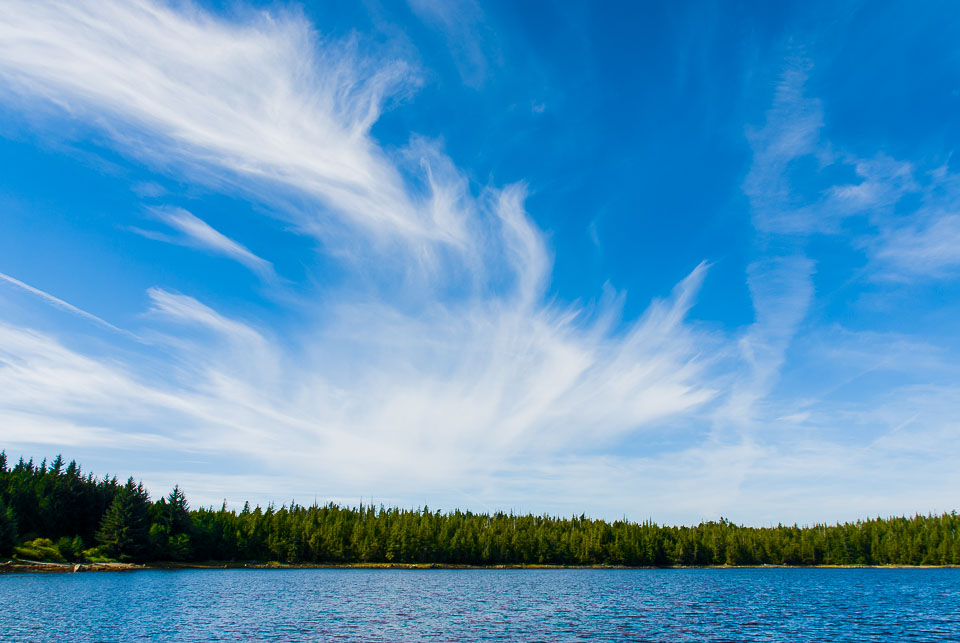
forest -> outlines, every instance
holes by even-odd
[[[960,565],[960,516],[956,513],[879,518],[835,525],[747,527],[722,519],[691,526],[663,526],[651,522],[603,521],[581,516],[563,517],[417,509],[335,505],[249,507],[236,511],[223,506],[191,509],[180,487],[154,502],[140,482],[83,474],[76,462],[65,463],[60,455],[50,463],[22,460],[10,467],[5,453],[0,453],[0,556],[59,562],[156,562],[243,561],[299,564],[404,563],[483,566],[510,565],[710,566],[715,565]]]

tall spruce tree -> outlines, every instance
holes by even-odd
[[[190,559],[192,552],[191,535],[193,531],[193,522],[190,515],[189,508],[184,492],[176,485],[166,499],[162,498],[151,508],[152,523],[149,530],[149,538],[152,557],[156,559],[181,561]]]
[[[139,561],[145,558],[149,542],[149,496],[141,484],[136,484],[131,476],[123,487],[119,489],[113,501],[105,513],[97,538],[104,552],[111,557],[127,561]]]
[[[189,511],[189,506],[183,491],[177,484],[167,497],[167,503],[169,510],[171,521],[171,531],[176,534],[184,533],[189,534],[193,526]]]

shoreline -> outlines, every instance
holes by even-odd
[[[558,565],[542,564],[465,565],[430,563],[314,563],[292,564],[273,562],[227,562],[211,561],[198,563],[158,562],[142,564],[114,562],[106,563],[63,563],[9,559],[0,561],[0,575],[10,573],[69,573],[92,572],[123,572],[153,570],[173,571],[207,569],[266,569],[285,570],[308,569],[356,569],[419,570],[431,569],[444,570],[582,570],[586,569],[623,570],[744,569],[960,569],[958,565],[752,565],[732,566],[728,565],[655,567],[647,566],[636,567],[611,565]]]

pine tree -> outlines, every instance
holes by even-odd
[[[105,514],[97,538],[106,554],[117,559],[137,561],[144,559],[149,541],[149,497],[141,484],[136,484],[131,476],[124,487],[120,488]]]

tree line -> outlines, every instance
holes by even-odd
[[[366,506],[346,507],[335,505],[249,507],[237,512],[226,507],[190,509],[183,491],[176,486],[167,496],[153,502],[141,483],[83,474],[75,462],[65,463],[60,456],[48,464],[21,460],[10,468],[5,453],[0,453],[0,555],[35,560],[74,561],[273,561],[285,563],[430,563],[456,565],[612,565],[635,566],[781,565],[960,565],[960,518],[956,511],[939,515],[881,518],[834,525],[746,527],[721,519],[689,527],[590,519],[583,515],[568,518],[507,513],[446,512]]]

